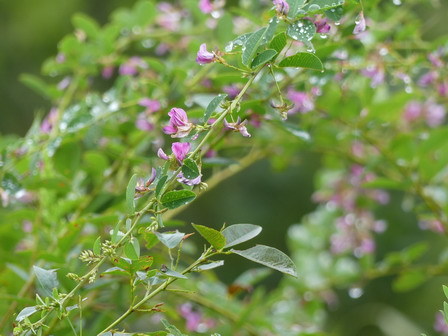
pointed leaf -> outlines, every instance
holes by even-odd
[[[311,41],[314,36],[316,32],[316,27],[312,21],[308,20],[300,20],[296,22],[289,25],[287,29],[287,35],[294,39],[298,41],[307,42]]]
[[[162,196],[161,201],[162,205],[170,209],[173,209],[189,203],[195,199],[197,195],[193,192],[189,190],[173,190],[175,191],[170,191],[166,193]]]
[[[298,67],[305,68],[322,71],[323,69],[323,65],[321,61],[317,56],[312,53],[305,52],[301,52],[292,56],[284,58],[279,64],[280,67]]]
[[[127,213],[129,214],[133,214],[135,210],[135,204],[134,200],[135,192],[135,188],[137,184],[137,176],[138,175],[134,174],[129,181],[129,182],[126,189],[126,203]]]
[[[139,257],[133,244],[130,241],[126,243],[124,247],[124,252],[127,258],[128,258],[132,260],[137,260]]]
[[[200,265],[195,268],[194,267],[194,271],[201,271],[210,270],[224,265],[224,260],[220,260],[218,261],[212,262]]]
[[[165,272],[162,273],[166,276],[182,279],[189,279],[186,276],[180,273],[167,268]]]
[[[219,95],[213,98],[208,105],[205,111],[203,118],[203,122],[206,123],[209,119],[212,114],[222,102],[228,95],[226,94],[219,94]]]
[[[195,230],[199,232],[201,236],[207,240],[214,248],[218,250],[222,249],[225,245],[226,243],[226,239],[222,233],[216,230],[202,225],[192,224]]]
[[[195,161],[189,158],[188,158],[183,161],[182,170],[183,176],[188,179],[194,179],[198,177],[200,173],[199,170],[199,168]]]
[[[119,267],[111,267],[102,272],[101,274],[119,275],[123,275],[127,276],[131,274],[130,272],[126,270]]]
[[[279,20],[277,16],[276,16],[272,18],[271,19],[265,33],[262,38],[261,45],[268,43],[272,40],[273,37],[277,28],[278,22],[279,24]]]
[[[157,183],[156,189],[155,193],[157,197],[158,197],[168,177],[169,176],[165,175],[161,177]]]
[[[96,255],[101,255],[101,237],[98,237],[95,241],[93,247],[93,253]]]
[[[448,287],[444,285],[443,286],[443,291],[446,297],[447,299],[448,297]]]
[[[306,0],[287,0],[289,7],[288,17],[294,18],[298,13],[300,8],[302,7],[305,1]]]
[[[52,294],[53,289],[58,287],[59,285],[57,278],[56,270],[46,270],[37,266],[33,266],[34,273],[35,273],[38,284],[44,296],[51,296]]]
[[[296,268],[293,262],[286,254],[275,248],[267,246],[261,245],[257,245],[253,247],[246,250],[236,250],[232,249],[231,252],[235,253],[245,258],[258,263],[277,270],[281,272],[292,276],[297,278],[297,273]]]
[[[277,55],[277,51],[276,51],[272,49],[267,49],[256,56],[251,65],[252,68],[254,68],[264,64],[268,62],[272,59]]]
[[[222,232],[226,240],[225,248],[231,247],[249,240],[255,237],[262,231],[262,227],[257,225],[249,224],[235,224],[225,228]]]
[[[185,234],[180,232],[176,230],[175,232],[166,232],[164,233],[154,232],[157,237],[161,243],[168,247],[170,249],[174,248],[175,247],[180,243],[185,235]]]
[[[286,35],[283,31],[282,33],[277,34],[273,39],[269,45],[269,48],[273,49],[277,51],[277,53],[280,53],[286,45],[287,43]]]
[[[242,58],[242,62],[245,66],[249,66],[251,63],[260,44],[265,33],[267,28],[266,27],[258,30],[251,35],[248,39],[244,45],[243,49]]]
[[[30,316],[39,310],[37,308],[36,306],[29,306],[31,307],[26,307],[20,311],[16,318],[16,321],[19,322]]]

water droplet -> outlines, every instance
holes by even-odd
[[[409,94],[413,92],[413,90],[411,86],[406,86],[405,88],[405,92]]]
[[[384,47],[379,50],[379,54],[382,56],[384,56],[388,54],[388,49]]]
[[[402,4],[401,0],[393,0],[393,4],[397,6],[400,6]]]
[[[221,15],[220,11],[212,11],[211,14],[212,17],[216,19],[220,17]]]
[[[340,21],[336,21],[333,23],[337,26],[338,26],[342,23]]]
[[[323,39],[327,39],[328,37],[328,35],[326,34],[320,34],[320,37]]]
[[[309,7],[309,11],[316,11],[320,10],[320,6],[316,4],[311,4]]]
[[[349,289],[348,293],[351,298],[356,299],[360,298],[363,294],[364,293],[362,289],[357,287],[354,287]]]

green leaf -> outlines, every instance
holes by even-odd
[[[182,240],[185,235],[185,234],[180,232],[176,230],[175,232],[163,232],[165,233],[154,232],[160,242],[170,249],[171,249],[177,246]]]
[[[188,158],[183,161],[182,170],[183,176],[188,179],[194,179],[198,177],[200,173],[199,170],[198,166],[194,160],[190,158]]]
[[[163,195],[161,199],[161,201],[162,205],[170,209],[173,209],[189,203],[195,199],[197,195],[193,192],[189,190],[173,190],[175,191],[170,191]]]
[[[200,235],[210,243],[214,248],[218,250],[222,249],[225,245],[226,243],[226,239],[222,233],[216,230],[202,225],[192,224],[192,225],[196,231],[200,233]]]
[[[231,247],[249,240],[255,237],[262,231],[262,227],[257,225],[249,224],[235,224],[225,228],[222,232],[222,235],[226,238],[226,243],[225,248]]]
[[[270,43],[269,46],[269,48],[273,49],[279,54],[287,44],[286,34],[283,32],[278,34],[277,34]]]
[[[302,7],[305,1],[306,0],[287,0],[289,7],[288,17],[294,18],[298,13],[300,8]]]
[[[121,225],[121,221],[117,222],[117,223],[112,231],[111,238],[112,243],[115,243],[119,241],[120,237],[120,230],[119,230]]]
[[[311,0],[301,9],[304,11],[308,14],[313,14],[327,10],[333,8],[335,8],[344,4],[344,0]]]
[[[310,141],[311,137],[309,133],[305,131],[304,131],[294,124],[286,122],[282,122],[280,125],[287,131],[296,137],[304,141]]]
[[[341,20],[344,13],[342,6],[339,6],[339,7],[328,9],[330,10],[325,11],[325,14],[327,18],[333,21],[337,22]]]
[[[159,195],[168,177],[169,176],[165,175],[161,177],[157,183],[156,190],[155,192],[156,196],[160,196]]]
[[[272,59],[277,55],[277,51],[276,51],[272,49],[267,49],[256,56],[251,65],[251,68],[254,68],[264,64],[268,62]]]
[[[401,292],[403,292],[411,290],[417,287],[423,283],[427,278],[427,276],[425,272],[421,270],[411,270],[404,273],[403,273],[394,281],[393,286],[394,290]]]
[[[176,327],[170,324],[167,320],[163,319],[161,321],[165,327],[166,330],[172,334],[172,336],[187,336],[179,331]]]
[[[208,105],[205,111],[203,118],[203,122],[206,123],[209,119],[212,114],[221,103],[228,95],[226,94],[219,94],[219,95],[213,98]]]
[[[130,260],[135,260],[139,259],[140,250],[136,251],[136,246],[130,241],[129,241],[125,244],[124,248],[124,252],[127,258],[132,259]]]
[[[81,148],[78,143],[73,142],[69,142],[60,146],[56,151],[54,155],[54,163],[56,170],[66,177],[72,177],[78,170],[79,166],[81,162]]]
[[[122,268],[118,267],[112,267],[107,269],[100,274],[104,275],[102,274],[117,275],[122,275],[126,276],[131,275],[130,271],[128,271]]]
[[[201,271],[210,270],[224,265],[224,260],[219,260],[217,261],[208,263],[200,265],[194,268],[194,271]]]
[[[291,56],[287,57],[282,60],[279,64],[280,67],[293,67],[297,68],[298,67],[310,69],[315,70],[323,71],[323,65],[321,61],[317,56],[312,53],[305,52],[301,52]]]
[[[101,255],[101,237],[98,237],[95,241],[93,247],[93,253],[96,255]]]
[[[448,303],[444,301],[443,304],[443,309],[445,310],[443,310],[446,323],[448,324]]]
[[[252,34],[244,44],[242,56],[242,61],[243,65],[248,66],[252,62],[258,48],[267,29],[266,27],[258,30]]]
[[[443,291],[445,295],[446,298],[448,298],[448,287],[444,285],[443,286]]]
[[[179,279],[189,279],[186,276],[180,273],[175,271],[168,268],[165,269],[167,270],[163,272],[163,275],[170,277],[178,278]]]
[[[309,20],[300,20],[296,22],[289,25],[287,29],[287,35],[294,39],[298,41],[307,42],[311,41],[314,36],[316,32],[316,28],[313,22]]]
[[[242,46],[246,43],[249,38],[253,33],[246,33],[244,34],[239,36],[233,40],[228,43],[225,47],[225,51],[227,52],[231,52],[236,46]]]
[[[129,214],[133,214],[135,210],[135,204],[134,200],[135,192],[135,188],[137,184],[137,176],[138,175],[134,174],[129,181],[129,182],[126,189],[126,203],[127,213]]]
[[[53,289],[58,287],[59,285],[57,278],[56,270],[46,270],[37,266],[33,266],[34,273],[35,273],[38,284],[38,286],[42,295],[47,296],[51,296],[52,294]]]
[[[284,273],[292,276],[297,278],[297,273],[296,268],[292,260],[285,254],[279,250],[275,248],[263,245],[255,245],[257,246],[244,250],[235,250],[233,249],[230,251],[252,261],[256,262]]]
[[[19,322],[30,316],[36,312],[40,310],[36,308],[38,307],[36,306],[29,306],[31,307],[26,307],[20,311],[16,318],[16,321]]]
[[[80,30],[81,30],[90,38],[96,38],[98,35],[100,28],[98,24],[95,20],[88,16],[84,14],[80,13],[76,13],[73,17],[72,20],[73,26]]]
[[[45,81],[40,78],[39,77],[28,74],[22,74],[19,78],[20,82],[21,82],[34,91],[43,97],[47,99],[53,100],[57,98],[60,94],[56,88],[52,86],[47,84]]]
[[[275,17],[271,18],[271,19],[265,33],[262,38],[261,45],[268,43],[272,40],[273,37],[277,28],[278,22],[279,24],[279,20],[276,15]]]

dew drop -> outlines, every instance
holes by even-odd
[[[337,26],[338,26],[342,23],[340,21],[336,21],[333,23]]]
[[[406,86],[405,88],[405,92],[409,94],[413,92],[413,90],[411,86]]]
[[[348,293],[351,298],[356,299],[360,298],[363,294],[364,293],[362,289],[357,287],[354,287],[349,289]]]
[[[324,34],[320,34],[320,37],[323,39],[327,39],[328,37],[328,35]]]
[[[320,10],[320,6],[316,4],[311,4],[309,7],[309,11],[316,11]]]
[[[401,0],[393,0],[393,4],[397,6],[400,6],[402,4]]]

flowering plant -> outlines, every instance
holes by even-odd
[[[11,300],[1,305],[0,331],[21,335],[182,335],[186,332],[231,335],[325,335],[327,310],[338,303],[337,288],[348,288],[351,298],[360,298],[363,285],[378,278],[394,275],[393,288],[398,291],[410,290],[447,271],[447,261],[423,260],[430,246],[423,240],[401,250],[375,255],[379,246],[375,241],[390,225],[381,214],[396,204],[417,216],[421,228],[443,235],[448,227],[446,115],[448,39],[433,45],[402,35],[402,29],[418,29],[407,8],[415,1],[401,7],[385,1],[327,0],[276,0],[272,2],[243,2],[237,8],[220,1],[180,1],[175,4],[141,0],[131,9],[118,9],[104,27],[81,13],[73,18],[75,32],[61,40],[58,55],[44,63],[43,72],[52,77],[47,83],[29,75],[25,81],[52,101],[55,107],[44,118],[38,117],[25,138],[1,142],[0,191],[6,244],[0,246],[6,267],[2,272]],[[172,218],[215,185],[263,158],[279,169],[293,165],[298,154],[317,153],[321,162],[316,178],[315,209],[288,230],[289,251],[264,245],[238,247],[261,234],[262,226],[252,224],[224,224],[219,227],[197,224],[182,226]],[[248,271],[227,287],[209,271],[233,262],[232,254],[267,267]],[[267,295],[258,283],[269,275],[269,268],[288,275]],[[399,26],[384,20],[384,11],[401,20]],[[198,248],[193,232],[202,238]],[[443,257],[444,248],[434,252]],[[13,252],[24,256],[18,261]]]

